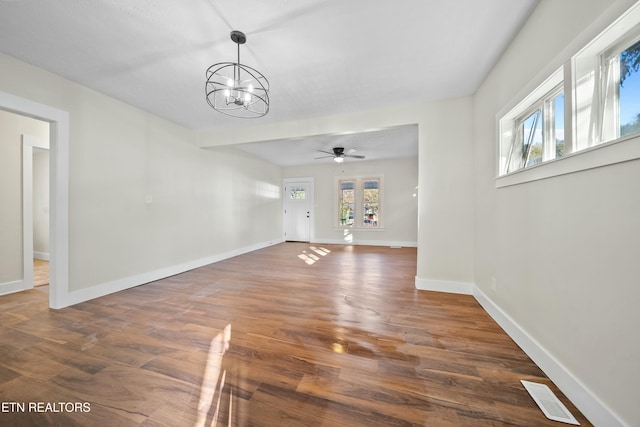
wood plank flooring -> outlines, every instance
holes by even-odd
[[[0,411],[0,425],[25,426],[390,426],[559,426],[545,417],[519,382],[524,379],[548,384],[584,426],[591,425],[470,296],[417,291],[414,286],[416,249],[284,243],[58,311],[47,309],[47,287],[0,297],[0,402],[30,403],[87,402],[91,412],[45,412]]]
[[[49,261],[37,259],[33,259],[34,267],[34,281],[33,286],[35,287],[44,286],[49,284]]]

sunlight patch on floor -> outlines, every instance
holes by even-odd
[[[310,246],[309,248],[316,253],[322,256],[324,256],[328,255],[331,251],[327,249],[323,248],[318,248],[314,246]]]
[[[321,259],[318,255],[323,257],[327,255],[331,252],[330,250],[322,247],[319,248],[315,246],[309,246],[310,251],[304,249],[297,257],[309,265],[312,265],[317,262]]]
[[[303,253],[299,254],[298,257],[299,258],[309,265],[313,264],[320,259],[320,258],[313,254],[306,251],[303,251]]]

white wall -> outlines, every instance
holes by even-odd
[[[562,1],[542,0],[525,26],[476,94],[474,118],[475,152],[475,282],[478,287],[572,376],[595,401],[599,400],[629,426],[640,426],[640,410],[637,385],[640,381],[640,340],[638,336],[640,292],[640,264],[638,260],[640,236],[640,162],[634,161],[497,189],[494,182],[496,167],[496,113],[534,88],[630,5],[633,1],[585,0]],[[580,408],[588,416],[593,413],[594,405]],[[497,290],[491,290],[491,277],[496,277]],[[617,425],[609,421],[600,425]]]
[[[0,110],[0,285],[23,280],[22,206],[22,134],[27,134],[47,139],[49,138],[49,127],[48,123],[43,122]]]
[[[33,242],[34,258],[49,260],[49,161],[49,150],[33,150]]]
[[[36,102],[69,112],[70,131],[69,152],[69,253],[69,284],[63,283],[71,294],[66,303],[73,303],[135,285],[240,252],[280,241],[282,227],[280,189],[282,177],[280,168],[233,150],[214,152],[200,149],[194,132],[7,56],[0,54],[0,67],[3,73],[0,90]],[[262,212],[258,220],[250,214],[257,208]],[[150,195],[152,203],[144,203]]]
[[[417,246],[418,202],[416,186],[418,182],[418,158],[405,158],[382,161],[346,161],[340,165],[335,162],[284,168],[282,173],[285,178],[314,177],[315,209],[314,227],[315,231],[314,242],[321,243],[346,243],[382,245]],[[347,237],[344,233],[344,228],[335,228],[335,215],[337,208],[336,178],[373,177],[384,176],[382,210],[384,230],[349,228]]]
[[[419,217],[417,288],[422,289],[457,291],[467,292],[474,281],[473,261],[474,257],[473,229],[474,197],[473,174],[473,98],[467,97],[429,104],[423,113],[420,129],[419,164],[420,169],[419,192],[420,196]]]

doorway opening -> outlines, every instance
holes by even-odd
[[[0,110],[26,117],[37,119],[49,123],[49,229],[50,233],[49,238],[49,307],[54,309],[66,307],[71,304],[69,289],[69,158],[69,113],[61,110],[0,91]],[[0,294],[21,291],[29,281],[25,280],[23,271],[19,280],[14,280],[8,283],[0,283]],[[24,271],[24,251],[23,247],[21,263]],[[30,256],[33,260],[33,249]],[[19,219],[16,223],[23,222]]]
[[[49,139],[23,134],[22,139],[22,218],[23,240],[23,289],[27,289],[49,285],[49,266],[50,258],[49,243],[50,237],[49,220],[50,168]],[[44,126],[49,134],[48,124],[33,120]]]

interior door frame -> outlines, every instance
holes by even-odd
[[[69,112],[0,91],[0,109],[49,122],[50,126],[49,142],[50,146],[50,186],[49,190],[50,198],[50,268],[49,307],[55,309],[63,308],[70,305],[69,296],[69,134]]]
[[[314,177],[302,177],[298,178],[283,178],[283,204],[282,209],[283,219],[282,226],[283,224],[282,235],[284,240],[286,241],[286,220],[287,222],[286,213],[286,200],[287,195],[285,190],[288,185],[294,183],[304,183],[308,185],[307,191],[309,191],[309,219],[310,217],[309,226],[309,242],[312,243],[315,239],[315,198]]]
[[[44,138],[40,138],[23,133],[22,138],[22,171],[23,175],[22,190],[23,246],[23,289],[25,290],[33,288],[34,278],[34,271],[33,260],[34,256],[33,241],[33,157],[34,149],[38,148],[49,151],[50,147],[49,140]]]

